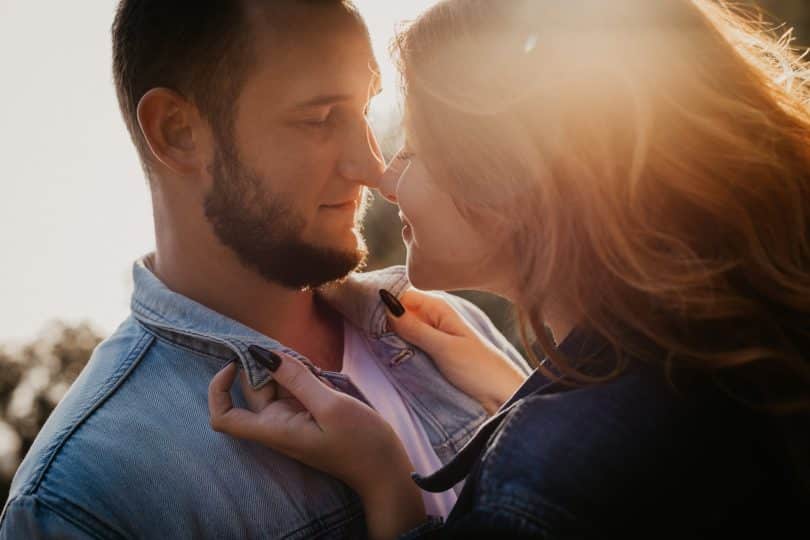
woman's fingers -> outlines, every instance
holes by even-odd
[[[234,408],[231,395],[231,389],[237,373],[237,364],[233,361],[216,374],[209,385],[208,398],[210,421],[211,427],[216,431],[225,432],[240,438],[255,439],[255,430],[253,429],[257,422],[255,413],[242,409]]]
[[[272,401],[256,412],[234,407],[230,391],[236,376],[236,364],[232,363],[216,374],[209,385],[209,399],[210,425],[216,431],[242,439],[253,440],[290,454],[292,449],[310,444],[313,433],[320,431],[309,413],[296,399],[281,399]]]
[[[231,394],[231,388],[237,373],[237,366],[236,362],[231,362],[215,375],[209,384],[208,395],[209,412],[211,417],[219,417],[225,414],[233,408],[233,404]]]
[[[398,318],[388,312],[389,327],[404,339],[420,348],[432,356],[441,356],[459,348],[459,340],[470,337],[474,337],[475,332],[467,325],[451,305],[444,299],[416,290],[411,289],[405,292],[400,298],[401,302],[405,308],[405,313]]]
[[[333,404],[337,392],[328,387],[323,383],[301,362],[293,358],[280,354],[282,361],[277,369],[273,374],[274,379],[280,387],[284,388],[308,410],[316,420],[328,411]]]
[[[407,311],[415,314],[422,320],[437,329],[451,335],[466,335],[469,331],[469,327],[458,313],[447,300],[434,294],[414,289],[409,289],[400,296],[400,300]]]
[[[401,317],[395,317],[388,313],[389,327],[402,338],[423,350],[432,355],[436,354],[438,350],[446,348],[450,339],[454,337],[436,328],[431,324],[420,318],[417,314],[407,310]]]
[[[279,398],[276,381],[270,381],[261,388],[257,390],[252,388],[248,379],[247,374],[244,370],[240,370],[239,379],[241,389],[250,410],[254,412],[258,412],[265,408],[270,403]]]

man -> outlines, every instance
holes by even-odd
[[[384,169],[365,117],[369,100],[380,88],[365,24],[350,3],[337,0],[207,1],[122,0],[113,26],[114,76],[122,112],[144,166],[153,197],[157,250],[135,264],[132,316],[96,350],[91,361],[42,430],[16,476],[0,525],[0,538],[323,538],[364,536],[364,523],[360,501],[344,484],[263,447],[214,432],[207,421],[207,383],[227,362],[237,361],[252,389],[272,388],[267,364],[279,350],[325,370],[346,374],[375,407],[385,410],[421,473],[448,461],[486,416],[480,405],[443,380],[428,357],[387,330],[379,289],[400,293],[408,284],[402,268],[358,275],[366,252],[359,231],[367,188],[375,186]],[[477,308],[455,298],[454,306],[488,338],[520,364],[519,356]],[[447,513],[456,495],[451,491],[425,502],[438,513]],[[240,389],[234,389],[236,401],[246,402]]]

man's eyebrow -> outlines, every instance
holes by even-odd
[[[327,94],[325,95],[320,95],[295,105],[296,108],[305,108],[330,105],[350,101],[353,97],[348,94]]]
[[[316,107],[320,107],[342,103],[353,100],[355,98],[349,94],[327,94],[323,95],[320,95],[308,100],[296,104],[293,108],[302,109]],[[380,94],[383,91],[381,85],[377,84],[373,87],[370,97],[374,97]]]

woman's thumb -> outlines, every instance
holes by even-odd
[[[324,410],[328,409],[335,391],[330,388],[315,376],[308,367],[296,359],[283,353],[279,354],[254,346],[250,348],[253,358],[262,358],[261,363],[272,372],[274,381],[279,385],[284,388],[308,410],[317,419]],[[258,355],[259,351],[265,356]]]

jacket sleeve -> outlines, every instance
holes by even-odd
[[[464,318],[468,322],[483,336],[491,343],[505,354],[524,375],[529,375],[532,371],[526,360],[511,343],[495,326],[484,312],[477,306],[471,302],[458,296],[447,293],[441,293],[443,298],[449,302]]]
[[[17,497],[9,502],[0,521],[0,540],[16,540],[20,539],[35,540],[80,540],[119,539],[123,537],[99,521],[87,516],[84,511],[71,512],[68,504],[63,505],[44,501],[35,495]]]

